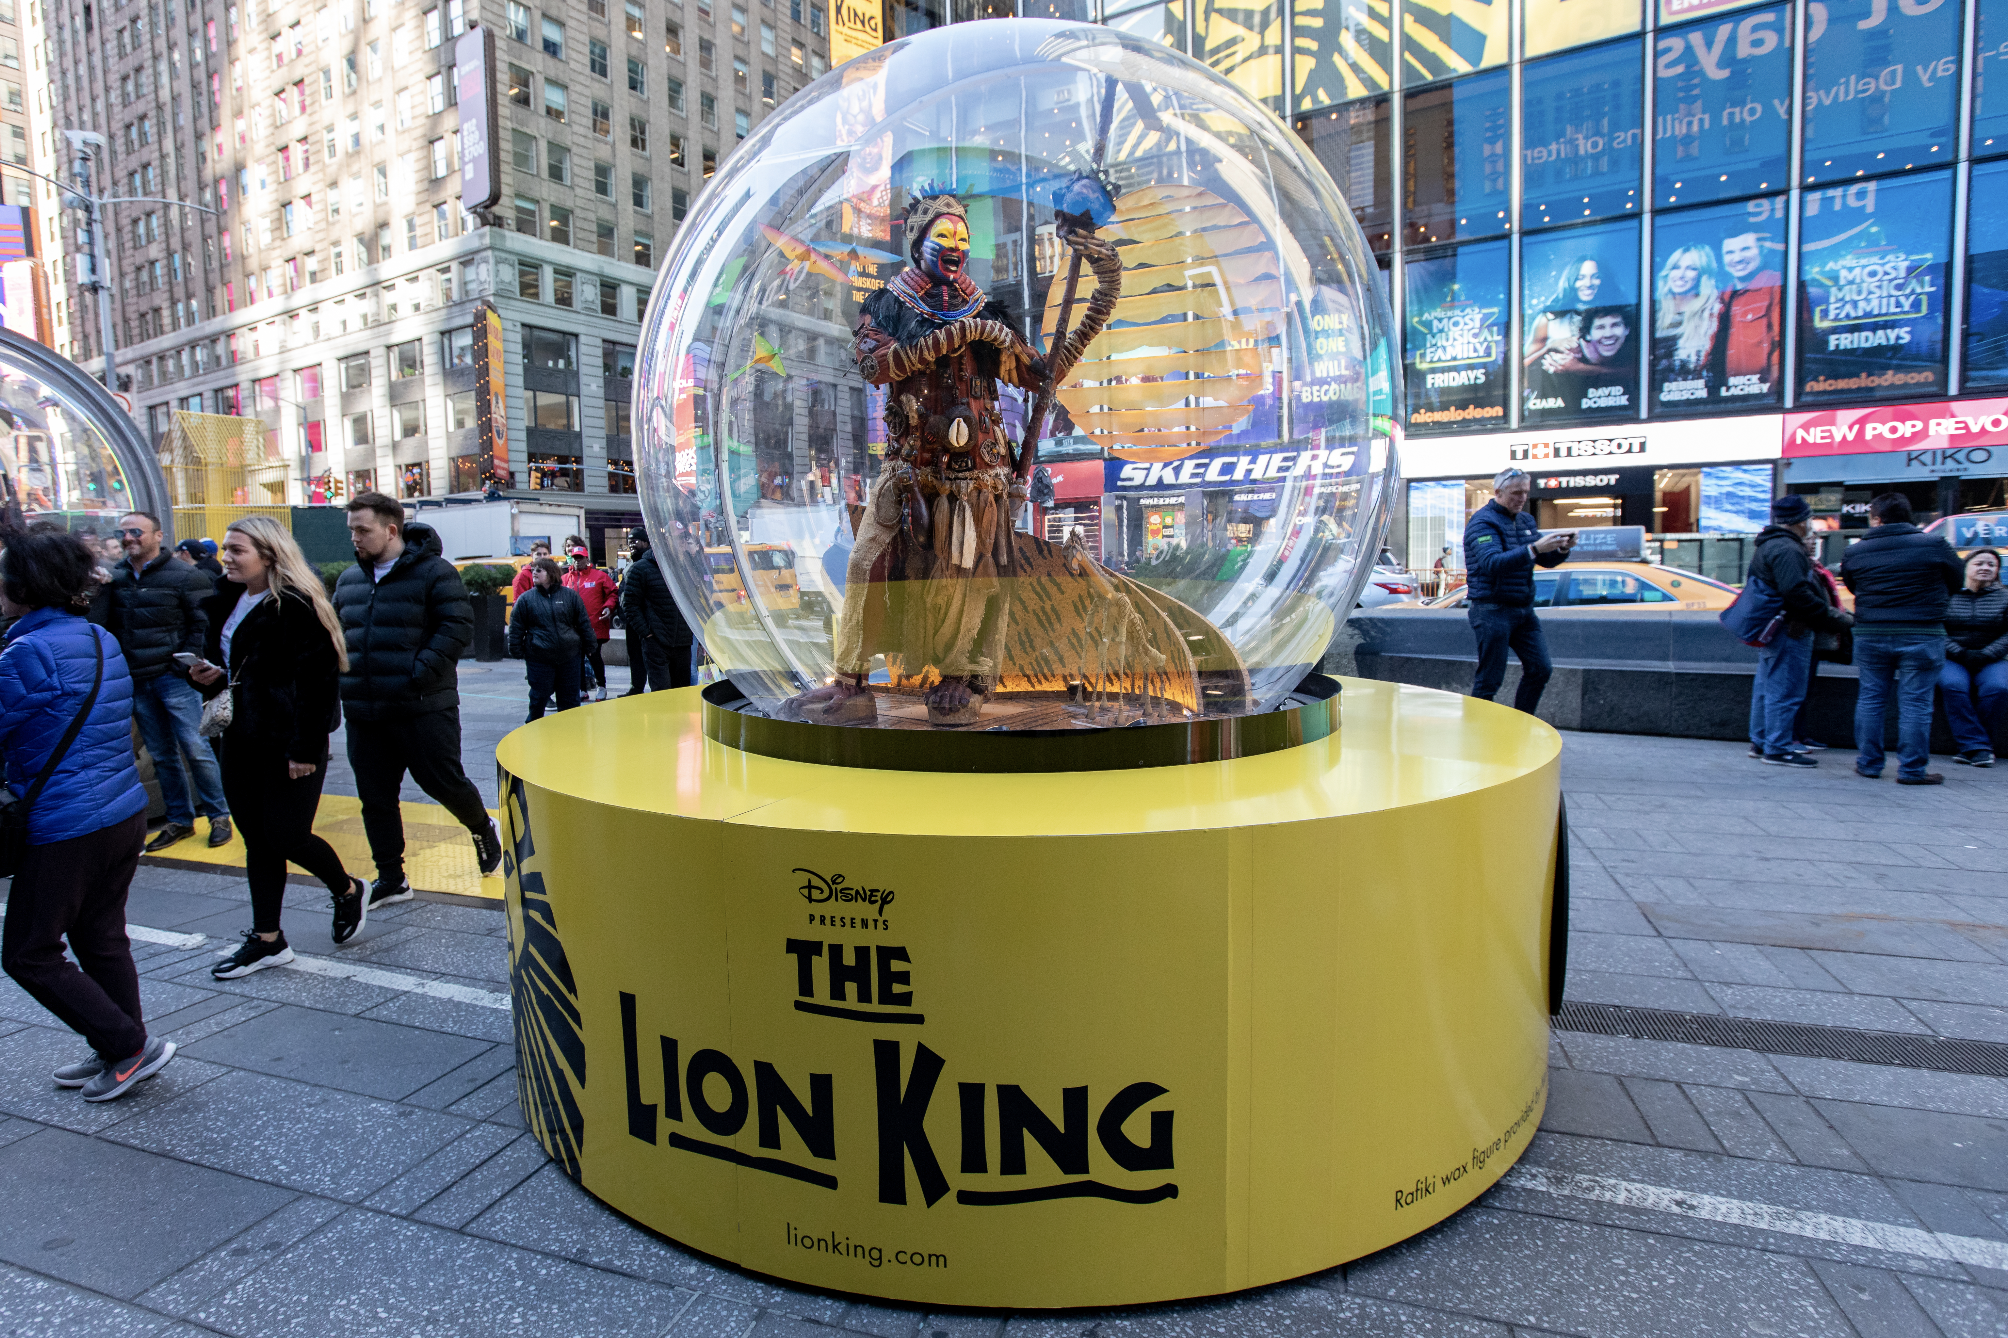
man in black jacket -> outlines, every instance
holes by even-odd
[[[657,690],[692,685],[692,649],[694,637],[675,600],[645,530],[637,529],[630,536],[631,549],[636,555],[623,582],[620,594],[620,607],[627,632],[632,685],[627,695],[634,695],[650,688]]]
[[[201,657],[208,621],[199,603],[213,591],[212,578],[163,551],[163,535],[158,519],[148,512],[132,512],[121,518],[119,536],[125,557],[111,572],[107,628],[118,638],[133,680],[135,717],[160,785],[167,823],[144,846],[147,852],[158,852],[192,835],[197,811],[209,820],[209,845],[216,848],[231,840],[231,826],[217,757],[198,732],[203,698],[172,657],[181,652]]]
[[[405,843],[398,796],[407,770],[423,791],[448,809],[472,834],[482,875],[492,874],[502,860],[499,832],[462,765],[456,661],[474,635],[471,603],[457,571],[442,556],[438,534],[425,524],[406,524],[402,504],[381,493],[365,491],[348,502],[348,525],[358,562],[338,578],[333,601],[344,631],[350,664],[340,680],[348,753],[362,807],[364,826],[378,874],[369,901],[370,908],[411,898],[403,867]]]
[[[1490,702],[1503,682],[1509,647],[1519,658],[1523,674],[1515,698],[1516,709],[1533,715],[1552,672],[1541,624],[1534,610],[1535,588],[1532,574],[1535,567],[1551,568],[1563,562],[1575,539],[1571,532],[1542,536],[1533,518],[1523,512],[1531,491],[1531,480],[1525,471],[1509,467],[1495,476],[1495,495],[1468,520],[1463,542],[1468,574],[1467,614],[1477,642],[1478,662],[1471,695]]]
[[[1934,691],[1944,663],[1944,618],[1951,594],[1964,583],[1964,567],[1956,552],[1941,538],[1923,533],[1912,521],[1911,505],[1903,494],[1891,492],[1870,501],[1870,534],[1847,549],[1838,574],[1856,597],[1854,639],[1858,686],[1856,717],[1857,773],[1868,779],[1879,778],[1885,763],[1884,737],[1889,699],[1895,695],[1898,708],[1898,784],[1927,785],[1942,783],[1942,774],[1927,772]]]
[[[1749,580],[1762,580],[1781,597],[1786,621],[1770,643],[1759,650],[1757,671],[1753,679],[1749,725],[1750,755],[1774,766],[1813,767],[1818,763],[1795,746],[1794,723],[1809,688],[1815,632],[1844,630],[1852,623],[1848,614],[1832,607],[1818,584],[1804,542],[1811,518],[1810,504],[1800,495],[1778,497],[1771,506],[1771,524],[1759,533],[1749,572]]]

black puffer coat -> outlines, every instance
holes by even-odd
[[[225,735],[226,749],[244,747],[263,753],[282,752],[288,760],[319,765],[327,759],[329,735],[338,724],[338,658],[331,638],[307,598],[291,592],[282,599],[264,598],[245,617],[232,634],[228,670],[234,686],[233,720]],[[217,583],[216,592],[204,602],[209,624],[204,657],[211,664],[222,665],[221,629],[245,592],[244,586],[226,580]],[[203,690],[207,697],[223,689],[220,683]]]
[[[118,638],[134,682],[148,681],[170,671],[186,675],[171,659],[176,653],[202,654],[207,627],[201,603],[213,590],[213,581],[205,572],[181,562],[165,551],[136,575],[130,561],[120,561],[113,569],[106,627]]]
[[[1964,563],[1942,538],[1921,532],[1914,524],[1892,522],[1873,527],[1868,534],[1847,549],[1838,573],[1855,596],[1856,634],[1941,634],[1949,595],[1964,584]]]
[[[533,663],[556,664],[580,661],[587,646],[596,641],[583,601],[575,592],[562,586],[551,592],[533,583],[511,606],[508,638],[510,655]]]
[[[1952,594],[1945,616],[1948,658],[1975,669],[2008,658],[2008,588],[1998,583],[1983,592],[1975,593],[1963,588]]]
[[[405,550],[380,582],[373,579],[373,566],[361,561],[341,574],[334,593],[334,604],[345,634],[350,667],[340,680],[340,700],[350,719],[369,723],[458,708],[457,663],[461,651],[473,642],[472,605],[457,570],[440,556],[442,548],[438,534],[428,525],[413,523],[404,528]]]
[[[670,590],[652,547],[630,566],[620,591],[620,605],[624,624],[631,634],[655,639],[670,647],[689,647],[695,639]]]

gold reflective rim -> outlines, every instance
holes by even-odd
[[[1279,708],[1258,714],[1099,729],[1021,730],[890,729],[777,720],[755,712],[744,694],[725,679],[702,690],[704,733],[721,744],[759,755],[814,764],[898,771],[1013,773],[1122,770],[1229,760],[1285,750],[1338,733],[1340,683],[1328,676],[1310,671]]]

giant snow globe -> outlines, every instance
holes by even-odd
[[[957,24],[880,47],[800,92],[729,158],[686,221],[649,309],[636,385],[643,504],[657,554],[689,624],[754,716],[859,728],[1050,733],[1247,717],[1282,707],[1316,666],[1371,570],[1397,477],[1391,321],[1364,241],[1329,176],[1277,119],[1228,82],[1190,59],[1106,27],[1025,20]]]

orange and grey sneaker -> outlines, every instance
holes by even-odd
[[[69,1088],[80,1088],[105,1067],[103,1059],[92,1052],[86,1059],[58,1067],[53,1074],[53,1080],[58,1087]]]
[[[177,1049],[175,1044],[157,1037],[150,1037],[141,1051],[113,1064],[108,1064],[96,1075],[84,1083],[82,1093],[83,1099],[90,1102],[102,1102],[117,1099],[139,1082],[156,1074],[172,1059]]]

